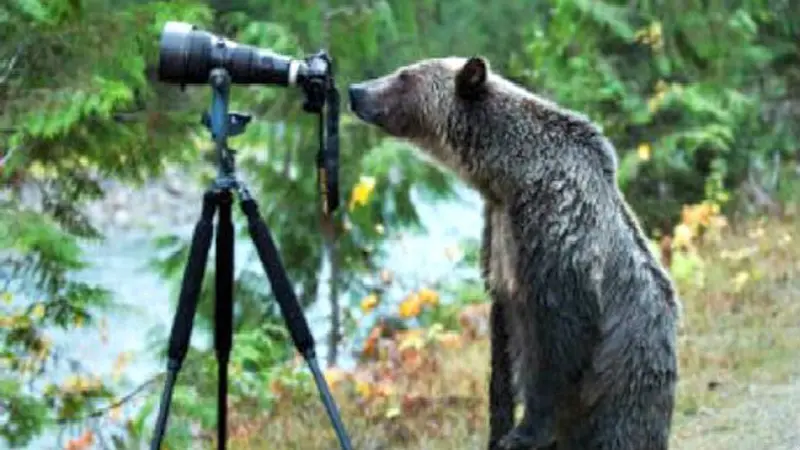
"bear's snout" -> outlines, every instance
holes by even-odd
[[[354,83],[349,86],[348,91],[350,103],[350,108],[353,113],[363,121],[370,123],[374,120],[374,113],[366,100],[368,91],[366,87],[363,83]]]

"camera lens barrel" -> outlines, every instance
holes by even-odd
[[[163,29],[160,42],[159,77],[161,81],[182,84],[208,84],[211,70],[215,68],[226,68],[233,84],[258,84],[288,86],[296,83],[298,74],[305,72],[304,62],[257,47],[237,43],[198,29],[191,24],[180,22],[168,22]]]

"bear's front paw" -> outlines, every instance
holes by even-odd
[[[555,438],[552,433],[544,433],[519,425],[500,440],[498,444],[499,449],[504,450],[535,450],[549,448],[556,448],[550,446],[555,443]]]

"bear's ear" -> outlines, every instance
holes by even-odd
[[[475,56],[468,59],[464,66],[457,72],[455,80],[456,90],[456,94],[463,99],[473,100],[478,98],[485,93],[489,66],[488,61],[484,58],[479,56]]]

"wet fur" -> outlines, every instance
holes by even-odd
[[[414,143],[477,189],[485,199],[482,272],[493,303],[490,396],[490,449],[515,441],[501,438],[516,433],[544,444],[556,438],[558,450],[667,450],[677,378],[676,331],[680,305],[669,277],[653,254],[616,184],[616,154],[611,144],[587,117],[564,109],[517,86],[490,71],[484,58],[448,58],[420,61],[381,78],[358,84],[359,97],[351,106],[362,119]],[[513,429],[513,391],[521,392],[527,410],[521,424]]]

